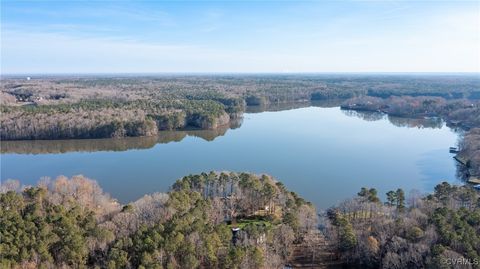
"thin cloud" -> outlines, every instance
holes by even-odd
[[[395,2],[390,5],[361,3],[362,10],[352,9],[345,5],[328,4],[325,9],[323,2],[312,6],[308,3],[276,9],[271,7],[276,13],[272,15],[264,10],[244,9],[240,11],[227,7],[192,8],[187,11],[177,12],[171,8],[166,12],[156,9],[151,12],[144,7],[129,8],[130,4],[110,8],[104,5],[94,11],[92,5],[78,9],[77,18],[88,16],[81,20],[66,19],[72,11],[68,10],[60,19],[48,20],[36,25],[34,21],[19,17],[2,23],[2,73],[111,72],[279,72],[286,70],[293,72],[480,72],[480,40],[479,11],[464,5],[421,8],[415,3],[401,3]]]

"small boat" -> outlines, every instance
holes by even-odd
[[[454,126],[456,126],[460,125],[461,121],[457,120],[451,120],[449,123]]]
[[[480,190],[480,184],[476,184],[478,185],[474,185],[473,188],[477,190]]]

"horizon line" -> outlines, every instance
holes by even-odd
[[[86,76],[84,77],[93,76],[156,76],[175,75],[184,76],[207,75],[282,75],[359,75],[467,75],[480,76],[480,71],[461,72],[437,71],[423,71],[419,72],[415,71],[397,71],[393,72],[387,71],[380,72],[368,71],[363,72],[361,71],[350,71],[344,72],[330,71],[328,72],[72,72],[64,73],[60,72],[34,73],[36,72],[28,73],[29,72],[21,73],[12,73],[0,74],[0,79],[14,77],[20,77],[43,76],[47,77],[58,76]]]

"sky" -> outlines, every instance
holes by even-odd
[[[1,0],[1,74],[96,73],[280,73],[350,72],[480,72],[480,1],[325,1],[181,1],[43,1]]]

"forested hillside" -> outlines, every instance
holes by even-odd
[[[1,133],[0,138],[4,140],[35,139],[89,138],[151,136],[156,135],[159,130],[185,129],[189,127],[203,129],[215,129],[220,126],[228,125],[231,117],[235,117],[235,113],[227,114],[226,108],[223,104],[210,100],[192,100],[156,102],[152,101],[141,101],[83,100],[77,103],[50,105],[2,106]]]
[[[21,187],[17,181],[8,181],[1,185],[0,204],[0,268],[50,268],[54,267],[69,268],[279,268],[286,264],[292,252],[294,243],[301,243],[309,231],[317,229],[317,217],[313,206],[285,188],[281,183],[266,175],[259,176],[245,173],[217,173],[211,172],[187,176],[176,182],[169,193],[153,193],[127,205],[120,205],[103,192],[96,182],[81,176],[70,178],[60,177],[55,180],[42,179],[36,187]]]
[[[451,185],[445,182],[436,186],[433,194],[425,195],[415,191],[393,190],[386,194],[386,201],[382,202],[375,189],[362,188],[356,197],[345,201],[329,209],[320,225],[314,207],[267,175],[258,176],[245,173],[209,173],[187,176],[177,181],[169,193],[153,193],[127,205],[121,205],[104,193],[95,181],[79,176],[71,178],[59,177],[55,180],[41,179],[37,187],[21,186],[18,181],[5,181],[0,188],[0,268],[7,268],[269,268],[281,268],[292,261],[301,249],[303,258],[310,257],[316,267],[334,263],[365,268],[480,268],[480,195],[469,187]],[[319,226],[326,241],[321,249],[310,244]],[[454,266],[455,261],[463,265]]]
[[[338,252],[340,259],[347,264],[360,266],[362,268],[480,268],[480,195],[470,187],[464,186],[456,186],[443,182],[435,187],[434,193],[426,196],[414,191],[406,194],[402,189],[394,190],[387,193],[387,201],[383,204],[378,197],[375,189],[362,188],[357,197],[343,202],[328,211],[329,224],[326,229],[326,233]]]

